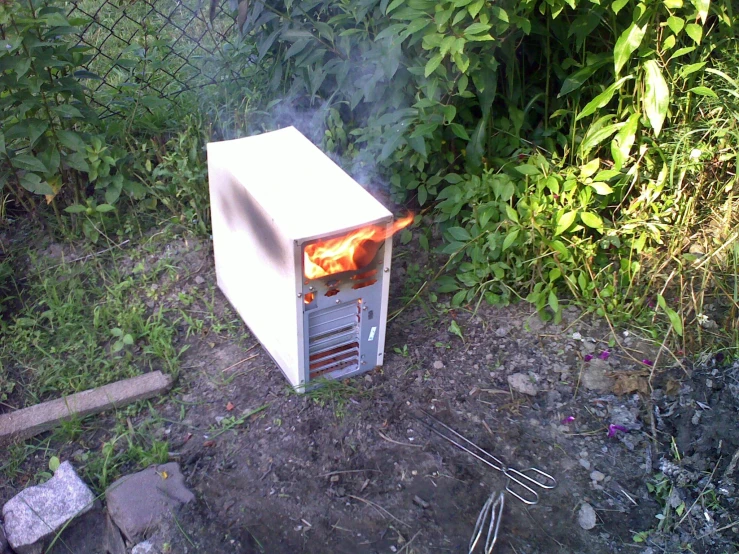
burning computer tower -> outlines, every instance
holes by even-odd
[[[208,165],[217,284],[293,386],[304,389],[316,378],[344,378],[373,369],[383,363],[393,233],[410,222],[410,217],[394,222],[390,212],[296,129],[292,127],[255,136],[208,144]]]

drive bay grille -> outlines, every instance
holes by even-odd
[[[338,372],[347,373],[359,368],[360,302],[352,302],[334,307],[311,312],[309,318],[309,366],[310,378],[315,378],[323,374]]]

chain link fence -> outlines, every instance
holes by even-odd
[[[215,84],[225,78],[239,78],[221,60],[236,48],[237,37],[234,18],[228,2],[220,2],[212,8],[201,0],[85,0],[71,4],[67,18],[79,27],[78,45],[86,48],[89,59],[85,65],[85,70],[77,72],[77,76],[84,79],[90,94],[91,102],[99,108],[101,117],[127,114],[134,105],[142,105],[146,108],[153,108],[165,102],[176,102],[181,94]]]

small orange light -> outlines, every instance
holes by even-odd
[[[313,301],[315,297],[315,293],[311,292],[307,293],[306,293],[304,297],[304,302],[305,304],[309,304]]]

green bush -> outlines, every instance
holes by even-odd
[[[84,212],[99,218],[109,211],[122,193],[141,194],[140,187],[125,177],[121,162],[124,153],[108,144],[102,131],[104,127],[89,104],[79,78],[89,76],[81,68],[87,60],[84,47],[76,46],[67,38],[75,33],[82,20],[67,20],[62,7],[43,2],[11,2],[0,4],[0,28],[3,46],[0,50],[0,139],[0,185],[7,187],[27,212],[36,213],[40,197],[53,206],[58,218],[57,198],[64,198],[64,204],[76,204],[66,209],[77,213]],[[95,223],[88,217],[83,227],[88,236],[96,236]],[[93,188],[99,201],[84,202],[88,188]]]
[[[714,71],[733,43],[736,24],[731,2],[702,0],[557,0],[512,2],[401,0],[328,2],[309,0],[251,5],[242,31],[255,42],[260,64],[270,69],[271,96],[288,99],[299,111],[319,108],[329,119],[323,145],[348,157],[347,164],[356,174],[378,163],[396,196],[425,205],[434,201],[433,221],[441,225],[447,243],[444,252],[455,256],[453,273],[440,281],[440,291],[454,292],[454,305],[477,301],[506,302],[518,295],[560,318],[562,291],[602,313],[630,319],[655,303],[679,335],[683,321],[663,298],[673,277],[689,266],[690,258],[680,258],[685,237],[701,223],[697,215],[717,206],[719,186],[701,184],[708,161],[716,153],[712,182],[735,182],[735,146],[726,144],[726,132],[737,127],[729,116],[722,137],[709,131],[701,137],[702,153],[696,158],[697,122],[724,100],[712,86]],[[676,269],[668,276],[646,276],[647,267]]]

